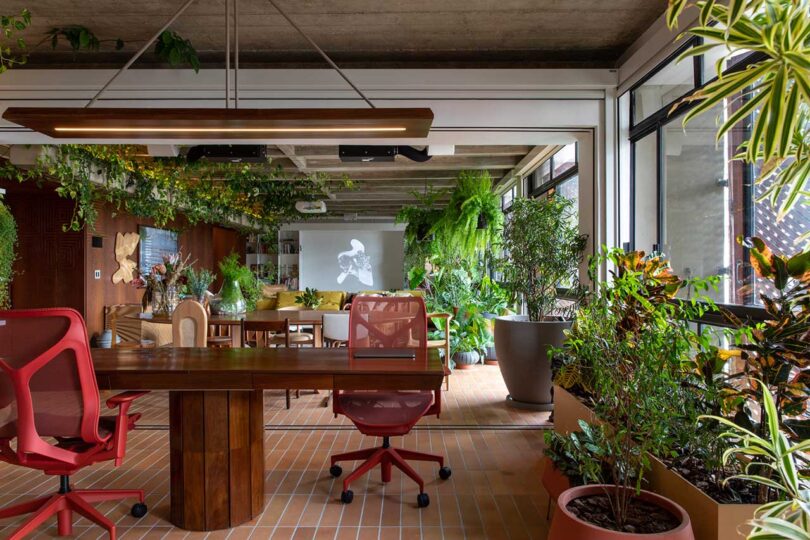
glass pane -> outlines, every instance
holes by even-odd
[[[535,171],[532,175],[532,190],[536,189],[541,186],[547,183],[551,178],[551,161],[547,160],[540,165]]]
[[[562,148],[555,153],[553,157],[553,165],[554,167],[553,176],[557,177],[576,166],[577,162],[576,155],[576,144],[572,143]]]
[[[636,124],[660,110],[666,108],[683,96],[694,89],[694,64],[692,59],[688,58],[680,62],[673,61],[632,92],[633,98],[633,123]]]
[[[670,259],[674,272],[682,277],[722,275],[722,282],[719,292],[709,295],[719,302],[733,302],[731,270],[733,252],[734,224],[731,213],[731,181],[728,160],[731,156],[728,137],[718,145],[715,141],[717,109],[695,118],[684,131],[680,119],[670,122],[663,130],[664,163],[663,251]]]
[[[651,252],[658,236],[657,227],[658,194],[657,185],[657,144],[656,131],[637,141],[633,146],[634,150],[634,195],[633,199],[634,217],[633,225],[635,249]]]
[[[712,49],[702,56],[703,59],[702,74],[704,84],[707,82],[717,78],[717,62],[722,59],[728,54],[728,50],[723,45]],[[733,52],[730,57],[722,61],[721,70],[722,72],[736,64],[746,56],[752,52],[748,50],[741,49]]]
[[[556,188],[556,194],[570,200],[574,203],[572,207],[573,211],[573,218],[577,224],[578,222],[578,214],[579,206],[578,208],[579,194],[578,175],[575,175],[570,178],[560,183]]]

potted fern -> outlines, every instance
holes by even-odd
[[[586,241],[585,236],[580,235],[573,214],[572,202],[562,197],[554,196],[549,198],[533,199],[518,198],[513,202],[511,217],[504,229],[503,245],[505,256],[501,263],[504,289],[526,306],[526,315],[501,316],[495,319],[495,346],[498,364],[509,392],[507,402],[514,406],[542,410],[553,409],[551,360],[547,351],[552,347],[560,347],[578,305],[578,301],[558,302],[558,287],[567,287],[573,297],[581,297],[582,291],[578,281],[578,273]]]

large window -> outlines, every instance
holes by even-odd
[[[558,186],[578,175],[578,150],[575,142],[560,148],[549,158],[538,166],[526,179],[526,192],[528,196],[536,197],[549,192],[558,188]]]
[[[739,100],[725,104],[696,118],[684,129],[681,121],[690,104],[671,114],[671,108],[689,88],[688,73],[692,73],[695,88],[716,76],[716,58],[697,57],[676,65],[674,56],[619,99],[620,115],[630,120],[629,131],[624,133],[630,144],[621,147],[628,154],[619,161],[630,171],[620,189],[620,216],[622,223],[622,239],[632,248],[647,251],[662,251],[670,260],[675,272],[683,277],[719,275],[721,279],[720,290],[713,294],[716,301],[726,304],[755,305],[759,303],[759,293],[767,284],[756,281],[748,260],[748,250],[737,243],[736,236],[760,236],[782,253],[791,254],[797,251],[796,239],[810,228],[810,207],[798,204],[788,216],[778,223],[770,201],[758,201],[766,186],[755,183],[758,169],[733,159],[750,126],[750,122],[738,126],[719,141],[715,140],[718,114],[732,114],[740,104]],[[732,59],[730,68],[737,69],[753,61],[753,56],[743,53]]]

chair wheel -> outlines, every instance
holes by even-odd
[[[140,518],[144,517],[147,513],[147,506],[142,503],[137,503],[132,506],[131,511],[131,515],[136,518]]]
[[[426,493],[421,493],[417,495],[417,504],[419,508],[423,508],[428,506],[430,502],[429,497]]]
[[[341,492],[341,499],[342,503],[346,504],[350,504],[353,500],[353,492],[350,490],[346,491]]]
[[[452,470],[448,466],[444,466],[440,468],[439,472],[439,476],[442,480],[446,480],[450,478],[452,474]]]
[[[341,476],[342,472],[342,468],[338,465],[332,465],[329,470],[329,471],[332,476],[337,478],[337,477]]]

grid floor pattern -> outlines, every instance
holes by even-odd
[[[392,438],[392,446],[444,454],[454,473],[448,481],[438,480],[435,464],[413,463],[425,480],[431,503],[425,510],[416,508],[417,485],[395,470],[391,484],[381,484],[379,468],[352,485],[355,501],[347,506],[339,501],[341,482],[328,475],[330,454],[381,444],[336,421],[320,404],[324,395],[303,394],[290,411],[283,410],[283,392],[268,393],[266,423],[291,427],[265,431],[266,477],[264,512],[248,524],[228,531],[193,533],[173,528],[168,520],[169,509],[168,432],[164,429],[166,396],[156,392],[133,408],[147,413],[140,424],[155,427],[131,432],[125,464],[117,469],[106,463],[86,469],[73,478],[76,488],[141,488],[146,491],[149,514],[138,521],[127,514],[131,503],[107,503],[96,506],[117,524],[119,538],[258,538],[402,539],[419,538],[518,539],[547,537],[546,509],[547,497],[540,484],[539,477],[543,443],[543,429],[548,414],[513,410],[504,405],[505,388],[496,367],[483,367],[454,374],[441,420],[425,423],[405,437]],[[0,508],[57,490],[57,480],[35,471],[0,464]],[[78,538],[106,538],[105,532],[82,519],[75,519],[74,536]],[[49,538],[57,535],[54,519],[40,528],[34,538]],[[0,538],[5,537],[23,518],[0,521]]]

